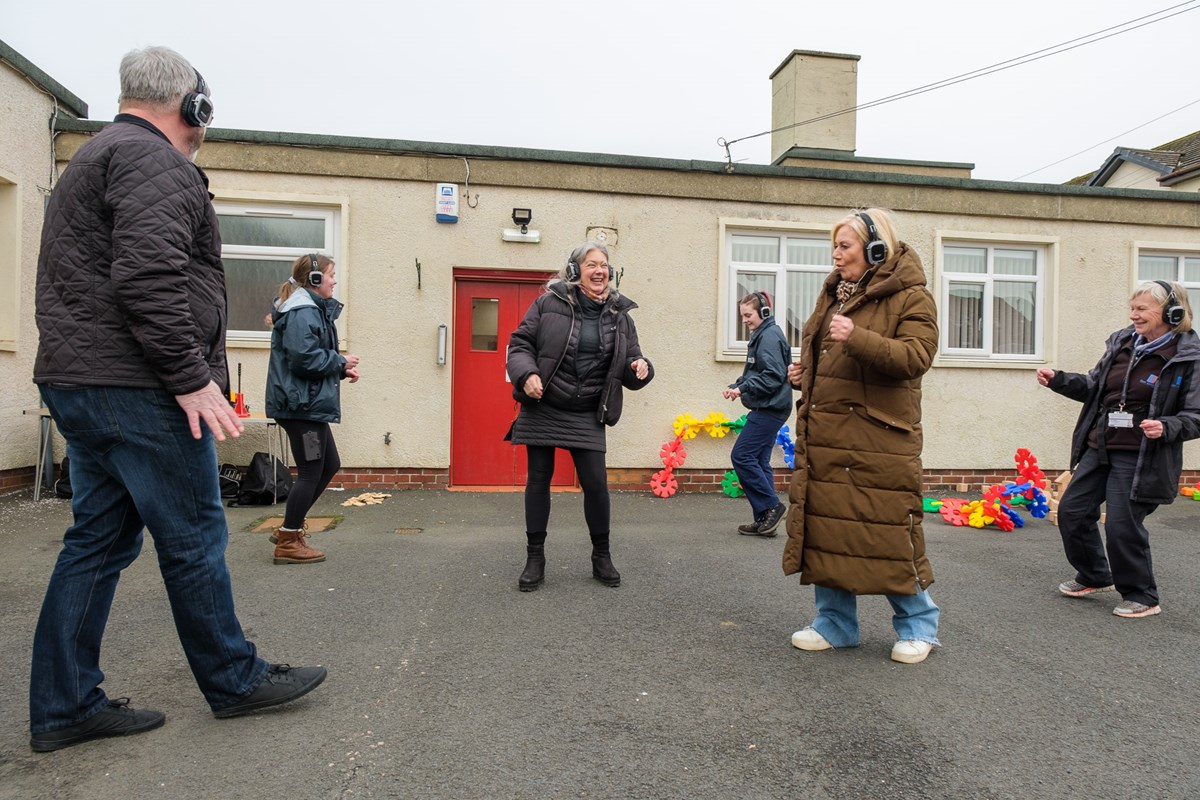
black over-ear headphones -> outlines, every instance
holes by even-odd
[[[574,260],[568,260],[566,267],[566,278],[569,283],[581,280],[581,269],[579,264]],[[608,266],[608,276],[610,282],[614,282],[616,277],[614,269],[611,263]]]
[[[888,247],[886,242],[879,238],[875,225],[869,215],[864,212],[854,212],[864,223],[867,229],[868,240],[864,245],[864,257],[867,264],[872,267],[882,264],[886,261],[888,254]]]
[[[323,280],[323,272],[319,269],[318,257],[316,253],[309,253],[310,265],[310,271],[308,277],[308,284],[314,287],[320,286]]]
[[[1164,323],[1172,327],[1179,325],[1184,320],[1185,310],[1179,302],[1176,294],[1172,286],[1164,280],[1155,280],[1154,282],[1161,286],[1167,293],[1167,300],[1163,307],[1162,316]]]
[[[213,105],[208,95],[209,89],[205,81],[199,72],[193,68],[197,81],[195,90],[185,95],[182,102],[181,113],[186,124],[192,127],[208,127],[213,117]]]
[[[772,308],[770,304],[768,295],[764,292],[754,291],[752,296],[757,298],[759,302],[758,314],[761,320],[765,320],[773,315]]]

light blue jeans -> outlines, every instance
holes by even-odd
[[[815,586],[815,595],[817,614],[811,626],[836,648],[858,646],[860,642],[856,595],[839,589]],[[938,646],[937,632],[940,610],[932,600],[929,593],[919,589],[916,595],[885,595],[894,610],[893,626],[900,641],[912,640],[929,642]]]
[[[225,552],[229,534],[219,491],[216,452],[212,434],[205,426],[202,439],[192,439],[185,414],[172,396],[163,390],[47,384],[41,387],[42,396],[68,446],[74,524],[68,528],[45,597],[34,638],[30,692],[30,730],[38,734],[76,724],[108,707],[100,664],[101,642],[121,572],[139,556],[146,528],[154,538],[159,564],[181,645],[201,691],[213,710],[234,704],[253,690],[269,668],[246,638],[236,616]],[[147,648],[171,648],[168,642],[145,642]]]

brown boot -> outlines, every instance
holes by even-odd
[[[293,564],[316,563],[325,561],[325,554],[308,546],[306,542],[306,533],[303,529],[297,530],[290,530],[279,527],[275,533],[277,542],[274,553],[274,564]]]
[[[280,528],[276,528],[269,537],[269,542],[274,545],[274,544],[278,544],[278,532]],[[306,518],[302,524],[302,529],[307,535],[308,528],[308,524]]]

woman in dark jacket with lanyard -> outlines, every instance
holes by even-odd
[[[550,511],[550,483],[553,476],[555,447],[570,451],[584,496],[584,513],[592,544],[593,577],[608,586],[618,586],[621,579],[610,558],[610,507],[605,460],[606,441],[605,426],[616,425],[622,411],[622,388],[640,389],[653,379],[653,367],[642,354],[630,311],[638,306],[616,290],[606,247],[589,242],[573,250],[565,268],[547,284],[547,291],[533,303],[510,339],[506,368],[521,408],[509,434],[512,442],[527,447],[528,468],[525,498],[527,561],[518,583],[520,591],[534,591],[544,583],[544,548]]]
[[[753,292],[742,299],[739,306],[742,322],[751,332],[743,374],[722,393],[727,400],[740,399],[750,411],[732,449],[731,460],[740,484],[752,506],[753,522],[738,527],[740,534],[773,537],[787,510],[776,495],[771,456],[779,431],[790,415],[792,407],[792,390],[785,377],[791,360],[791,349],[782,331],[773,319],[770,298],[763,292]]]
[[[1109,336],[1103,357],[1087,375],[1042,368],[1037,371],[1038,383],[1084,404],[1072,438],[1071,462],[1074,472],[1058,508],[1058,523],[1068,561],[1078,572],[1058,587],[1063,596],[1083,597],[1116,589],[1124,598],[1112,613],[1125,618],[1143,618],[1161,613],[1151,560],[1148,533],[1142,521],[1161,504],[1170,504],[1178,494],[1183,442],[1200,437],[1200,383],[1195,368],[1200,356],[1200,338],[1192,329],[1192,314],[1186,292],[1177,284],[1154,280],[1140,285],[1130,298],[1130,325]],[[1107,559],[1097,523],[1102,503],[1106,505]]]
[[[302,256],[293,263],[291,278],[281,286],[272,315],[273,327],[265,406],[267,416],[275,419],[288,435],[298,475],[287,501],[283,525],[275,531],[274,564],[299,564],[325,561],[325,554],[306,545],[305,516],[341,466],[329,423],[340,423],[340,379],[349,378],[352,383],[359,379],[357,355],[340,355],[335,323],[344,305],[332,296],[337,282],[333,260],[315,253]]]

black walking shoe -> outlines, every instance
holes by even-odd
[[[779,504],[772,509],[768,510],[758,524],[756,534],[765,537],[774,537],[778,526],[786,515],[787,510],[787,506],[783,504]]]
[[[747,524],[739,525],[737,530],[740,535],[757,535],[762,516],[757,516],[753,522]]]
[[[50,752],[98,738],[133,735],[160,727],[165,723],[165,713],[148,710],[136,710],[128,707],[129,698],[109,699],[109,706],[80,723],[48,732],[33,734],[30,740],[31,749],[36,752]]]
[[[304,667],[294,668],[286,664],[272,664],[268,672],[250,694],[233,704],[213,712],[216,718],[225,718],[254,713],[260,710],[289,702],[306,694],[321,684],[328,674],[324,667]]]

